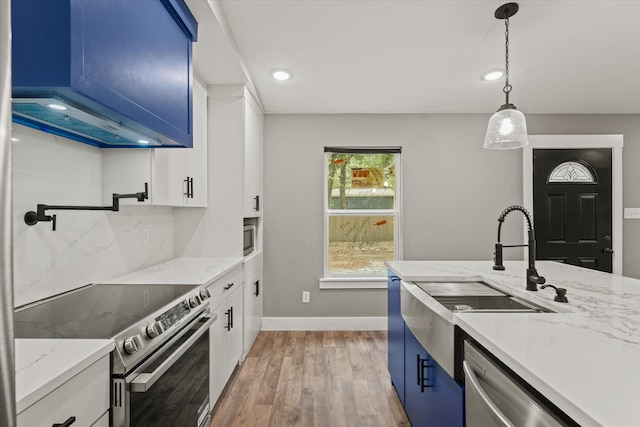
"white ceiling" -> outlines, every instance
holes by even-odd
[[[504,21],[495,19],[493,11],[505,1],[357,0],[186,0],[199,22],[199,39],[194,48],[194,69],[211,84],[246,83],[258,94],[266,113],[492,113],[505,101],[502,89],[504,78],[494,82],[483,81],[480,76],[491,69],[504,68]],[[611,1],[582,1],[520,0],[520,11],[510,19],[510,47],[511,101],[524,113],[640,113],[640,0]],[[277,82],[268,73],[279,66],[292,70],[295,78],[287,82]]]

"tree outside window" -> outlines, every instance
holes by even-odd
[[[400,148],[326,148],[326,168],[325,237],[326,245],[325,276],[382,276],[386,274],[384,262],[397,259],[399,222],[398,177],[400,154]]]

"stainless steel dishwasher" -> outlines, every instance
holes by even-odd
[[[577,425],[569,420],[565,422],[559,418],[566,418],[565,414],[560,415],[556,413],[523,387],[514,377],[487,356],[483,350],[469,341],[465,341],[463,367],[465,378],[465,410],[467,427],[487,427],[500,426],[519,427],[523,426],[532,427],[570,426]]]

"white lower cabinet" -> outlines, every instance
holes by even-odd
[[[108,413],[110,401],[110,357],[106,355],[96,362],[17,415],[17,426],[22,427],[50,427],[57,424],[63,425],[67,422],[74,426],[109,426],[109,420]],[[75,416],[75,421],[71,424],[70,420]]]
[[[244,278],[243,289],[244,318],[243,327],[243,361],[249,352],[262,326],[263,304],[262,264],[262,254],[259,253],[244,262],[243,271]]]
[[[208,288],[212,296],[210,302],[212,313],[217,315],[217,319],[210,328],[210,402],[213,407],[242,356],[243,345],[242,336],[243,327],[242,276],[242,267],[238,266],[220,279],[211,284]]]

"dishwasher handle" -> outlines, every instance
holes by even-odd
[[[469,382],[466,387],[476,392],[482,401],[481,403],[492,413],[496,420],[501,426],[510,427],[515,427],[515,426],[491,399],[480,383],[480,382],[470,364],[465,360],[463,363],[463,368],[465,376],[465,380]]]

